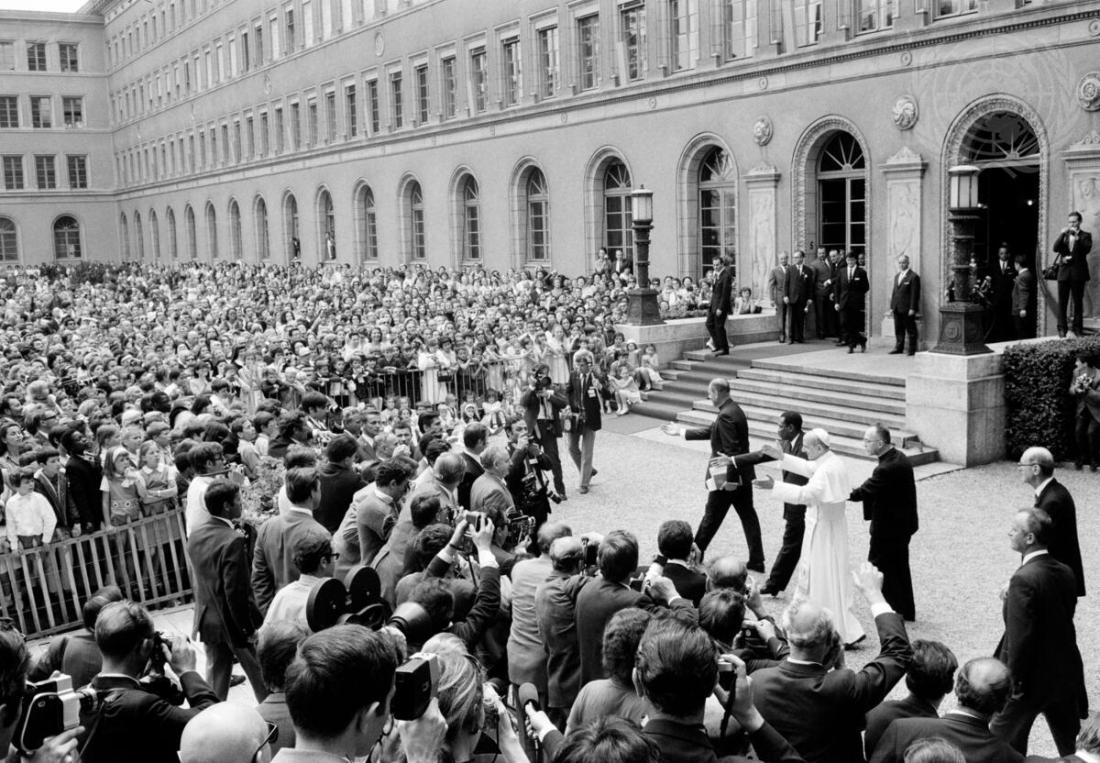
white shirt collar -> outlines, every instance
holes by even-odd
[[[1038,485],[1035,489],[1035,496],[1038,498],[1046,487],[1050,483],[1055,479],[1052,475]]]
[[[288,510],[288,512],[297,512],[313,518],[313,511],[308,508],[292,504]]]
[[[1021,566],[1025,564],[1032,559],[1042,555],[1046,555],[1049,553],[1048,549],[1038,549],[1027,554],[1022,557]]]
[[[393,503],[393,498],[378,488],[377,484],[374,485],[374,490],[376,497],[380,499],[384,503],[392,505]]]

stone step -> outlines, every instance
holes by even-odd
[[[750,393],[735,395],[735,400],[742,408],[748,417],[766,421],[773,426],[778,414],[785,410],[795,410],[803,415],[804,420],[825,421],[857,427],[862,437],[862,432],[866,427],[876,423],[881,423],[891,429],[903,429],[905,424],[904,415],[817,403],[808,407],[804,401],[794,398],[788,398]],[[691,410],[717,414],[717,409],[707,400],[696,400]],[[822,424],[816,424],[812,426],[824,426],[828,431],[829,427]]]
[[[831,434],[861,440],[868,424],[826,417],[811,413],[803,413],[803,428],[807,430],[818,427],[823,428]],[[752,406],[741,406],[749,421],[750,429],[771,438],[775,436],[778,419],[783,410],[779,408],[764,408]],[[881,421],[891,432],[893,439],[904,444],[914,444],[919,442],[919,437],[905,429],[903,421]],[[698,413],[712,420],[716,413],[712,410],[692,409],[691,413]]]
[[[731,396],[739,403],[749,395],[756,395],[775,400],[786,399],[797,402],[803,407],[813,404],[814,409],[819,404],[825,404],[841,408],[852,408],[865,411],[898,415],[904,417],[906,405],[904,397],[900,400],[864,395],[857,392],[853,393],[818,389],[811,386],[744,379],[739,376],[731,385]]]
[[[749,368],[756,361],[732,355],[730,356],[715,356],[697,360],[675,360],[670,364],[675,370],[691,372],[706,375],[712,378],[722,376],[733,377],[739,369]]]
[[[662,390],[653,392],[659,396],[666,393],[689,392],[693,392],[695,398],[706,396],[709,384],[710,378],[692,374],[685,374],[676,380],[666,381],[663,385]]]
[[[867,371],[842,368],[829,368],[813,365],[804,365],[772,359],[757,359],[752,362],[752,368],[757,369],[826,377],[834,379],[844,379],[859,382],[875,383],[904,388],[906,383],[905,377]]]
[[[651,396],[648,400],[631,407],[630,412],[665,422],[675,421],[678,415],[684,412],[685,408],[680,402],[669,403]]]
[[[786,387],[808,387],[814,389],[857,394],[863,397],[877,397],[905,401],[905,388],[890,384],[842,379],[816,374],[806,374],[764,369],[754,367],[738,371],[736,379],[768,383]]]

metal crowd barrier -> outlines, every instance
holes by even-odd
[[[104,530],[30,549],[0,555],[0,615],[11,618],[29,639],[74,629],[82,626],[82,605],[98,588],[113,584],[119,586],[125,597],[150,609],[160,606],[181,604],[193,600],[192,571],[185,552],[184,510],[174,509],[168,512],[139,520],[110,531]]]

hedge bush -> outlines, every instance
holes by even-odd
[[[1073,459],[1075,452],[1074,435],[1075,401],[1067,392],[1072,380],[1075,356],[1082,351],[1100,352],[1100,337],[1083,337],[1009,346],[1003,353],[1005,384],[1006,415],[1005,438],[1006,452],[1009,458],[1017,459],[1028,446],[1039,445],[1049,448],[1057,460]]]

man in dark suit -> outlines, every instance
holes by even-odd
[[[1077,738],[1075,754],[1056,758],[1049,758],[1034,756],[1029,756],[1026,763],[1094,763],[1100,759],[1100,714],[1093,714],[1082,724],[1082,728]]]
[[[959,749],[968,763],[1020,763],[1024,756],[989,731],[989,719],[1004,706],[1011,689],[1011,675],[1004,664],[994,658],[984,657],[971,660],[960,671],[954,687],[959,706],[942,717],[910,717],[896,720],[889,725],[875,746],[869,763],[902,763],[909,746],[917,740],[932,737],[940,737]]]
[[[1068,323],[1067,318],[1068,303],[1072,298],[1074,313],[1072,331],[1079,337],[1083,331],[1083,298],[1085,285],[1090,279],[1087,257],[1092,247],[1091,234],[1081,229],[1082,215],[1076,210],[1069,214],[1067,227],[1061,231],[1053,246],[1053,252],[1060,257],[1057,279],[1058,293],[1058,329],[1059,337],[1066,337]]]
[[[101,709],[82,714],[81,725],[90,731],[95,725],[95,731],[85,739],[80,759],[86,763],[178,763],[177,753],[184,728],[201,710],[218,702],[218,696],[195,670],[196,658],[194,647],[185,636],[167,636],[168,644],[161,645],[156,638],[153,621],[146,610],[134,602],[118,601],[104,607],[96,621],[96,640],[103,657],[103,671],[92,680],[91,687],[110,694]],[[138,679],[143,676],[154,649],[159,649],[178,678],[189,705],[186,709],[175,705],[148,690]]]
[[[1015,279],[1017,274],[1006,242],[1001,242],[997,255],[997,260],[991,268],[989,274],[992,280],[992,328],[989,341],[1007,341],[1015,338],[1015,334],[1012,310],[1012,299]]]
[[[689,600],[697,607],[707,589],[707,574],[696,568],[691,560],[694,537],[690,526],[686,521],[673,519],[663,522],[658,531],[657,543],[659,555],[655,563],[661,564],[661,574],[670,579],[680,595]]]
[[[895,330],[895,347],[890,354],[900,354],[904,352],[905,336],[909,338],[909,355],[914,355],[918,347],[918,338],[916,317],[920,309],[920,277],[910,269],[908,256],[902,255],[897,258],[899,274],[894,278],[890,304],[893,315]]]
[[[1033,338],[1035,329],[1036,289],[1035,275],[1028,266],[1025,254],[1016,254],[1016,275],[1013,281],[1013,287],[1011,299],[1011,307],[1014,329],[1014,337],[1018,339]]]
[[[711,456],[705,477],[709,491],[704,516],[695,534],[695,542],[701,551],[705,551],[732,505],[740,518],[749,550],[748,568],[761,573],[765,570],[765,562],[759,520],[753,504],[752,483],[755,473],[751,463],[746,463],[739,470],[733,457],[749,453],[748,425],[744,412],[730,397],[728,379],[714,378],[708,385],[708,399],[718,410],[717,418],[710,426],[687,429],[672,425],[664,430],[670,434],[682,434],[685,440],[709,440],[711,444]],[[712,475],[712,468],[720,468],[723,458],[727,464],[726,484],[719,488]]]
[[[235,530],[234,521],[240,518],[242,509],[238,484],[219,479],[210,485],[203,499],[212,518],[194,529],[188,540],[187,548],[194,572],[195,599],[193,632],[197,632],[205,648],[208,680],[219,698],[223,700],[227,697],[233,658],[238,660],[250,682],[258,702],[262,702],[267,693],[252,643],[253,636],[263,620],[251,588],[245,538]]]
[[[831,280],[834,274],[834,268],[824,248],[818,247],[816,257],[808,264],[814,273],[814,295],[813,300],[816,332],[817,338],[823,339],[836,334],[836,317],[831,300]]]
[[[475,480],[485,472],[480,460],[481,454],[487,447],[488,429],[479,422],[470,422],[463,431],[463,440],[464,450],[462,454],[465,470],[463,478],[458,488],[458,503],[465,510],[470,510],[470,490]]]
[[[345,433],[331,439],[325,449],[325,463],[319,470],[321,490],[317,506],[314,511],[314,516],[331,534],[338,529],[352,501],[354,494],[366,484],[353,465],[358,449],[358,445],[354,437]]]
[[[729,256],[724,253],[719,255],[718,259],[715,264],[712,289],[705,324],[706,328],[711,339],[709,344],[717,355],[728,355],[730,350],[726,329],[726,320],[731,311],[732,297],[731,293],[733,277],[730,265]]]
[[[1075,589],[1077,596],[1084,596],[1086,592],[1076,518],[1076,510],[1074,500],[1065,486],[1054,478],[1055,463],[1052,454],[1044,447],[1029,448],[1021,455],[1019,466],[1023,473],[1024,482],[1034,489],[1034,506],[1041,509],[1050,517],[1052,525],[1047,537],[1047,548],[1051,556],[1069,567],[1075,576]]]
[[[521,396],[520,401],[530,436],[537,441],[550,463],[556,492],[564,499],[566,495],[563,479],[558,442],[562,434],[560,414],[568,403],[566,397],[551,384],[548,365],[541,363],[534,368],[532,386]]]
[[[586,544],[581,537],[567,536],[552,541],[549,553],[553,572],[535,589],[535,609],[539,630],[547,649],[547,714],[563,729],[569,712],[580,690],[580,653],[576,624],[576,598],[572,588],[576,580],[591,581],[595,579],[579,574],[584,568]]]
[[[808,760],[826,763],[853,763],[863,761],[862,731],[865,713],[880,703],[906,672],[912,653],[902,618],[890,609],[881,592],[882,574],[869,563],[863,563],[856,576],[858,586],[871,606],[881,645],[880,654],[858,672],[837,665],[842,652],[841,640],[827,611],[808,601],[794,603],[784,612],[783,619],[791,645],[790,656],[776,667],[766,668],[753,673],[757,705],[764,718]]]
[[[83,533],[89,533],[99,530],[103,517],[99,493],[102,480],[102,469],[98,459],[88,457],[89,442],[83,428],[72,428],[61,437],[60,443],[64,451],[69,457],[63,470],[67,485],[68,493],[76,507]]]
[[[1082,660],[1078,649],[1073,619],[1077,602],[1075,579],[1072,570],[1047,552],[1052,519],[1041,508],[1030,508],[1016,512],[1010,533],[1011,547],[1022,556],[1022,563],[1010,580],[1003,604],[1005,631],[994,655],[1008,666],[1012,674],[1013,691],[1005,707],[990,723],[991,731],[1026,756],[1029,736],[1034,719],[1042,712],[1060,755],[1068,755],[1074,751],[1074,740],[1087,709]]]
[[[789,306],[785,297],[786,281],[789,268],[789,255],[785,252],[780,252],[778,256],[778,265],[770,271],[767,282],[767,287],[770,298],[775,306],[776,312],[779,319],[779,342],[783,344],[787,340],[786,331],[788,320]]]
[[[787,270],[784,288],[784,301],[789,313],[789,330],[787,335],[790,343],[804,343],[805,318],[809,308],[809,302],[814,292],[814,271],[804,263],[805,255],[802,250],[796,250],[793,256],[793,265]]]
[[[784,591],[789,583],[801,555],[801,548],[805,531],[806,505],[784,503],[783,517],[785,524],[781,548],[774,562],[768,578],[760,590],[760,594],[775,596]],[[778,419],[778,436],[780,451],[803,459],[807,458],[803,445],[802,415],[794,411],[783,411]],[[760,463],[773,460],[761,450],[734,459],[738,465],[745,463]],[[807,477],[783,470],[782,477],[784,482],[796,485],[806,485]]]
[[[834,288],[835,307],[840,319],[841,334],[850,354],[856,346],[860,344],[862,351],[866,350],[866,338],[864,334],[866,294],[869,289],[869,283],[866,272],[858,263],[858,253],[849,251],[846,258],[846,266],[838,269]]]
[[[124,599],[118,586],[110,585],[99,590],[86,601],[82,609],[83,631],[56,637],[51,641],[47,650],[39,656],[28,673],[28,678],[32,683],[46,679],[56,670],[72,677],[73,689],[85,686],[102,670],[102,656],[95,640],[95,623],[100,611],[108,604]]]
[[[915,620],[915,607],[911,573],[909,565],[909,545],[911,537],[919,528],[915,482],[913,469],[906,456],[892,445],[889,431],[881,423],[866,429],[863,444],[869,455],[877,457],[878,462],[870,478],[850,493],[849,501],[864,503],[864,519],[870,521],[870,540],[868,560],[882,571],[884,576],[883,595],[893,608],[908,621]]]
[[[884,702],[866,713],[866,729],[864,737],[866,756],[870,759],[881,737],[893,721],[902,718],[938,718],[938,709],[945,695],[952,690],[955,672],[958,667],[957,659],[948,647],[937,641],[918,640],[912,642],[913,656],[906,674],[906,684],[910,693],[903,699]]]
[[[602,427],[600,390],[603,384],[601,376],[594,364],[594,357],[590,351],[582,349],[574,353],[572,370],[567,383],[566,396],[570,412],[576,416],[568,435],[570,455],[580,475],[579,493],[588,494],[590,479],[597,473],[592,464],[595,434]]]

